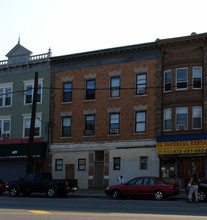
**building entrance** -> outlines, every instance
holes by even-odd
[[[205,174],[204,169],[205,171],[204,163],[204,159],[202,158],[183,158],[181,159],[180,160],[180,169],[181,167],[179,174],[180,172],[180,177],[183,178],[183,181],[182,181],[185,186],[187,186],[188,183],[191,176],[196,173],[199,177],[200,178],[204,178],[205,176]]]

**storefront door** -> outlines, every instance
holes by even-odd
[[[185,185],[186,186],[191,176],[195,173],[200,177],[198,178],[203,178],[205,174],[204,173],[204,159],[202,158],[184,158],[182,159],[183,171],[183,177]]]

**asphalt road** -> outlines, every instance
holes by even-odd
[[[58,219],[84,219],[84,220],[97,218],[101,220],[102,219],[167,219],[207,219],[207,203],[189,203],[183,199],[175,199],[159,201],[148,199],[129,199],[113,200],[107,197],[100,198],[88,197],[77,197],[69,196],[65,198],[57,198],[51,199],[41,196],[25,197],[21,197],[12,198],[6,195],[7,196],[0,196],[0,220],[21,219],[21,220],[28,219]]]

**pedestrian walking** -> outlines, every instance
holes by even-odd
[[[194,174],[193,177],[192,176],[188,184],[188,185],[190,188],[188,198],[190,203],[191,201],[192,203],[192,198],[194,194],[195,198],[195,201],[197,204],[198,200],[198,185],[200,181],[200,180],[196,174]]]

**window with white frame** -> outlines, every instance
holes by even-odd
[[[109,116],[109,134],[119,134],[120,132],[120,114],[118,113],[111,113]]]
[[[199,107],[193,107],[192,110],[192,114],[193,120],[192,125],[193,123],[193,129],[201,129],[202,127],[202,107],[198,106]]]
[[[87,136],[94,135],[95,133],[95,115],[86,115],[85,118],[85,125],[84,134]]]
[[[0,118],[0,138],[3,139],[7,139],[11,137],[11,118]]]
[[[63,102],[72,102],[72,82],[66,82],[68,83],[63,83]]]
[[[180,108],[176,108],[176,130],[186,130],[188,126],[188,108],[186,107],[178,107]]]
[[[8,107],[12,105],[12,85],[10,84],[6,84],[4,85],[0,85],[0,107]]]
[[[135,115],[136,113],[135,118],[135,132],[138,133],[142,133],[146,132],[146,112],[144,111],[140,112],[136,112]]]
[[[24,130],[23,131],[23,136],[24,138],[28,138],[30,134],[31,117],[32,116],[27,115],[29,116],[24,116],[23,121]],[[34,136],[35,137],[40,137],[41,135],[41,122],[42,118],[41,114],[37,114],[35,120]]]
[[[202,68],[200,67],[193,67],[193,88],[196,89],[201,89],[202,85]]]
[[[111,98],[120,97],[120,77],[113,77],[109,80],[111,80],[110,83],[110,96]]]
[[[95,79],[91,79],[93,80],[86,80],[86,84],[85,99],[87,100],[91,100],[95,99],[96,83]]]
[[[32,104],[33,99],[34,87],[34,81],[26,81],[24,82],[25,90],[25,96],[24,101],[25,105],[30,104]],[[38,83],[37,96],[37,103],[41,103],[42,101],[42,93],[43,81],[41,78]]]
[[[164,71],[164,92],[168,92],[171,91],[172,77],[172,71],[171,70],[168,70]]]
[[[172,112],[171,108],[167,108],[169,109],[164,109],[164,131],[170,131],[172,128]]]
[[[142,169],[146,170],[148,166],[148,157],[146,156],[141,156],[140,159],[140,169],[141,169],[144,170]]]
[[[176,82],[177,90],[180,90],[187,89],[188,77],[188,69],[186,68],[179,68],[177,69],[176,70]]]
[[[71,117],[62,117],[62,137],[67,137],[71,136]]]
[[[139,74],[137,75],[136,76],[136,93],[137,95],[141,95],[146,94],[147,86],[147,75],[145,74]]]
[[[56,159],[55,162],[55,170],[58,171],[62,171],[63,169],[63,159]]]

